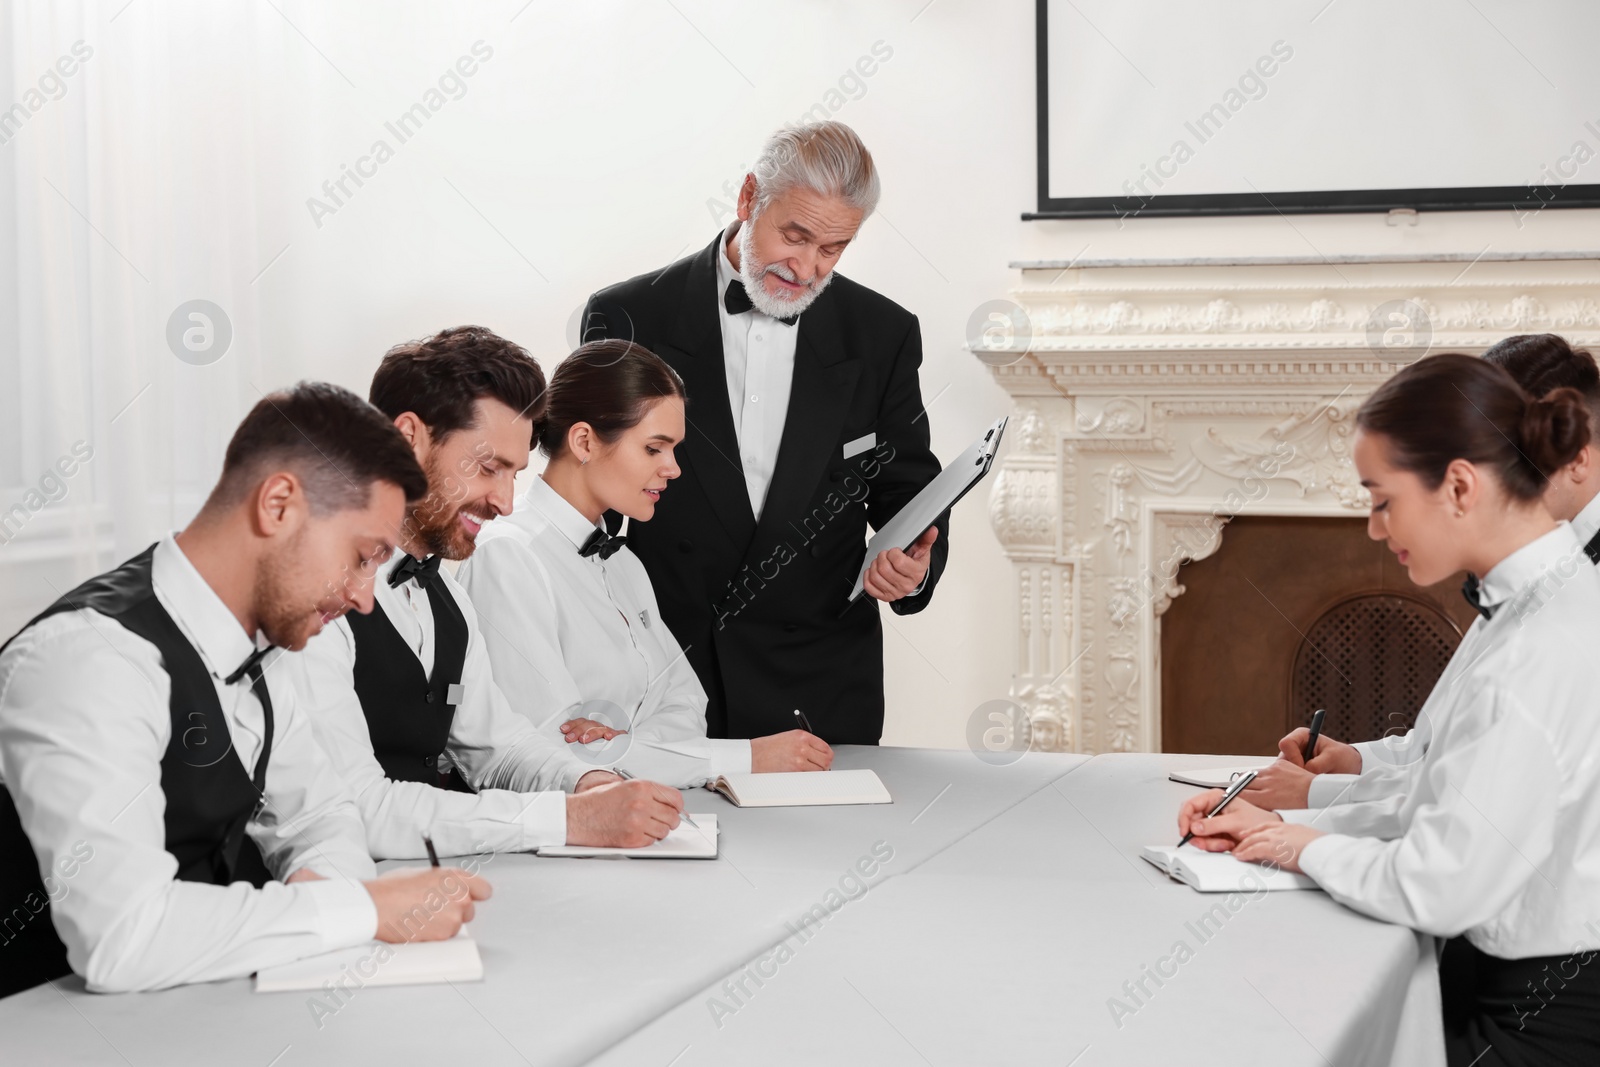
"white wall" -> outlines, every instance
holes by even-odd
[[[701,248],[726,216],[707,201],[725,201],[769,128],[820,103],[861,132],[884,173],[883,201],[841,268],[921,316],[926,356],[922,379],[937,452],[947,460],[1006,406],[1004,395],[963,347],[969,314],[1016,283],[1011,259],[1090,256],[1424,252],[1600,247],[1600,213],[1547,212],[1519,223],[1506,213],[1424,217],[1416,228],[1390,228],[1379,216],[1020,222],[1035,198],[1033,5],[1029,0],[787,4],[781,23],[767,6],[697,1],[556,5],[513,2],[469,6],[283,3],[201,15],[153,4],[83,8],[83,24],[60,31],[92,39],[97,53],[81,73],[106,143],[89,152],[107,199],[87,212],[105,232],[115,212],[130,218],[108,235],[153,276],[129,317],[135,337],[49,342],[0,354],[5,363],[73,357],[76,345],[126,345],[131,390],[149,379],[148,414],[97,431],[109,450],[132,447],[118,435],[176,433],[198,420],[194,447],[159,446],[161,506],[116,532],[123,551],[185,520],[215,470],[229,429],[262,389],[315,376],[363,391],[378,357],[391,343],[469,320],[493,327],[552,362],[567,350],[571,320],[591,290]],[[953,521],[954,556],[933,607],[907,620],[886,614],[890,743],[961,746],[969,713],[1008,690],[1013,660],[1011,573],[988,527],[986,492],[963,501]],[[234,348],[212,367],[183,365],[166,351],[162,333],[172,307],[193,296],[217,300],[235,321]],[[384,129],[480,39],[494,52],[413,139],[402,145]],[[381,137],[396,154],[317,227],[305,203]],[[73,251],[114,277],[120,262],[45,190],[36,207],[73,228]],[[25,161],[71,112],[41,111],[3,152]],[[55,57],[47,33],[17,43],[16,80]],[[876,43],[893,53],[850,93],[828,94]],[[49,601],[49,588],[17,585],[17,600]]]

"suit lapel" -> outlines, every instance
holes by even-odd
[[[800,316],[792,388],[778,455],[754,543],[761,546],[778,537],[811,501],[833,448],[838,442],[859,371],[858,361],[847,357],[833,294],[825,293]]]
[[[735,543],[747,543],[756,525],[747,490],[728,397],[723,341],[717,307],[715,255],[720,254],[721,234],[692,262],[682,296],[681,311],[668,342],[687,358],[674,361],[683,378],[690,401],[686,413],[689,434],[679,453],[680,464],[698,480],[717,515]]]

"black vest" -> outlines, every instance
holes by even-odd
[[[153,546],[115,569],[85,581],[30,621],[24,630],[58,613],[90,607],[155,645],[170,679],[171,737],[160,764],[164,802],[165,848],[177,859],[179,880],[225,885],[242,877],[260,887],[269,877],[258,851],[243,832],[261,797],[232,749],[231,736],[211,676],[202,659],[155,596],[152,583]],[[69,973],[65,948],[55,933],[42,876],[9,790],[0,785],[0,889],[5,911],[0,928],[0,997]],[[270,751],[272,723],[267,717],[262,759]]]
[[[369,614],[346,614],[355,642],[354,685],[365,716],[375,756],[389,779],[462,789],[467,788],[457,774],[442,780],[436,766],[449,738],[455,707],[448,702],[450,685],[461,683],[468,640],[468,623],[442,577],[434,573],[425,584],[434,625],[434,660],[432,678],[425,674],[417,654],[393,626],[380,601]]]

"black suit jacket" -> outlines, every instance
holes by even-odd
[[[651,522],[630,524],[629,543],[650,574],[662,613],[708,692],[708,733],[718,737],[756,738],[796,727],[793,709],[801,708],[817,734],[831,743],[877,744],[884,716],[882,630],[876,601],[865,595],[845,612],[846,599],[864,557],[867,526],[880,527],[938,473],[918,381],[922,342],[916,316],[876,293],[839,275],[799,319],[792,391],[772,480],[759,523],[749,502],[727,390],[716,283],[721,234],[700,253],[595,293],[584,310],[584,339],[628,338],[660,356],[682,376],[688,396],[686,441],[675,452],[683,473],[664,492]],[[942,515],[923,592],[891,604],[898,615],[919,611],[928,604],[948,555],[948,519]],[[845,459],[843,446],[875,433],[877,447]]]

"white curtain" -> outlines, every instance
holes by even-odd
[[[32,613],[83,578],[131,554],[192,516],[215,476],[228,435],[265,382],[260,374],[253,264],[266,265],[253,204],[261,146],[259,64],[275,62],[281,36],[272,7],[260,4],[93,4],[0,2],[0,109],[0,179],[0,488],[0,631],[8,635]],[[210,300],[226,317],[210,315],[213,341],[232,326],[229,348],[174,352],[167,339],[169,318],[182,304]],[[203,341],[205,320],[185,319],[191,344]]]

